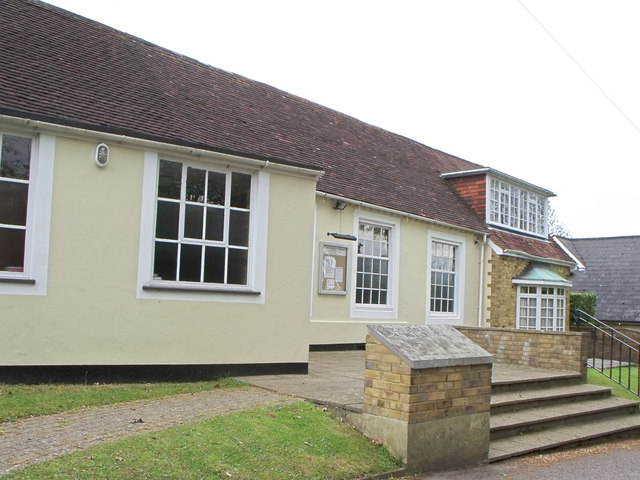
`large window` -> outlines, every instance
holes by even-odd
[[[457,246],[437,241],[432,241],[431,267],[430,310],[434,312],[452,313],[455,311],[456,287],[456,258]]]
[[[564,331],[566,307],[565,289],[563,288],[548,286],[538,286],[522,285],[518,287],[518,306],[517,325],[519,329],[553,331]]]
[[[365,305],[388,305],[390,301],[389,294],[389,283],[390,241],[391,228],[390,227],[361,222],[359,225],[355,299],[356,304]]]
[[[430,232],[428,236],[427,302],[427,322],[433,324],[461,324],[463,317],[462,300],[464,296],[462,292],[464,269],[464,251],[465,239],[461,237],[441,232]]]
[[[1,134],[0,139],[0,272],[15,273],[19,274],[25,272],[26,264],[28,226],[28,207],[30,184],[31,152],[32,144],[31,138],[13,135]]]
[[[158,171],[153,269],[153,280],[224,285],[248,285],[251,210],[252,175],[240,172],[196,167],[178,161],[160,160]]]
[[[503,181],[490,178],[489,209],[489,222],[541,236],[546,236],[547,230],[546,224],[547,220],[547,198]]]

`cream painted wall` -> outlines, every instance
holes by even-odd
[[[0,365],[135,364],[199,364],[307,362],[308,351],[312,250],[315,202],[315,179],[270,172],[266,291],[263,303],[223,303],[215,301],[215,294],[208,294],[213,301],[188,301],[140,299],[136,297],[141,223],[141,202],[154,202],[151,198],[141,198],[144,151],[110,143],[110,162],[106,168],[98,168],[92,160],[99,140],[85,141],[57,137],[56,144],[47,296],[0,295],[1,324],[3,333],[0,337]]]
[[[349,204],[343,211],[334,209],[335,201],[319,196],[316,200],[317,215],[316,242],[316,259],[314,265],[314,282],[312,296],[312,308],[310,336],[310,344],[364,343],[367,324],[378,323],[403,323],[424,324],[427,318],[427,249],[429,232],[459,236],[464,239],[465,251],[463,317],[463,325],[477,325],[479,289],[480,261],[480,246],[474,242],[482,237],[471,233],[437,226],[406,217],[380,213]],[[327,232],[335,232],[356,235],[354,219],[356,215],[374,215],[379,218],[398,223],[400,230],[400,255],[398,309],[398,317],[385,319],[367,318],[351,318],[350,313],[351,292],[354,284],[353,269],[349,272],[351,281],[348,285],[349,295],[343,296],[318,294],[320,241],[345,245],[350,247],[350,268],[357,248],[356,242],[337,240],[327,236]]]

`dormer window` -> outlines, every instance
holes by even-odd
[[[543,237],[547,236],[547,198],[543,196],[508,182],[489,177],[489,186],[487,222],[493,224]]]

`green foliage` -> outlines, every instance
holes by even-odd
[[[383,448],[364,437],[347,424],[337,421],[333,416],[305,402],[297,402],[286,406],[272,406],[208,419],[203,421],[139,435],[99,445],[73,454],[32,465],[7,475],[7,479],[176,479],[223,479],[254,480],[353,479],[372,473],[397,469],[399,464]]]
[[[180,383],[165,382],[149,383],[80,385],[76,384],[44,384],[32,385],[10,384],[0,384],[0,422],[11,421],[25,417],[50,414],[86,406],[102,405],[188,393],[192,393],[220,388],[231,388],[246,385],[231,378],[223,378],[216,381]]]
[[[575,325],[577,316],[577,310],[581,310],[591,316],[595,317],[597,299],[597,295],[594,293],[570,293],[570,316],[572,324]]]

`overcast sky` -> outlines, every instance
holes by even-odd
[[[384,0],[289,0],[171,0],[49,0],[52,3],[216,67],[261,81],[454,155],[507,173],[557,193],[552,202],[562,223],[574,237],[640,235],[640,3],[636,0]]]

